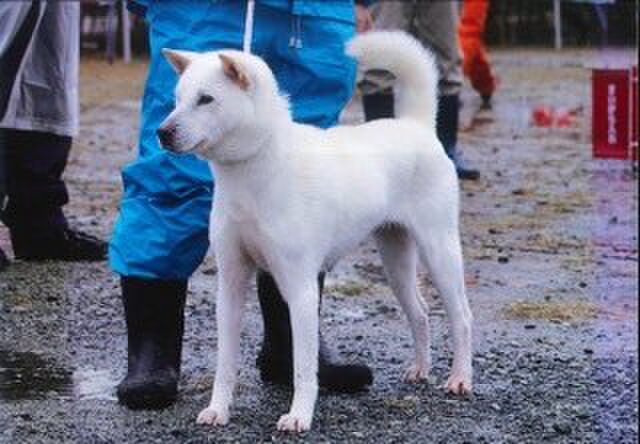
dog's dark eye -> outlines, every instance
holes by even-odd
[[[199,106],[208,104],[213,102],[214,100],[212,96],[204,94],[205,95],[201,95],[198,99],[197,105]]]

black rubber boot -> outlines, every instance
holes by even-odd
[[[384,92],[372,94],[367,94],[363,96],[363,106],[365,121],[369,121],[384,118],[394,118],[394,97],[391,89]]]
[[[439,98],[438,106],[436,131],[439,139],[443,145],[446,152],[455,165],[458,176],[461,180],[478,180],[481,174],[478,170],[468,166],[463,159],[457,149],[457,140],[459,121],[459,110],[460,106],[459,97],[456,93],[455,95],[444,95]]]
[[[257,277],[258,295],[264,322],[264,340],[257,359],[257,364],[263,382],[292,386],[293,382],[293,356],[291,330],[288,306],[283,299],[272,276],[264,272],[259,272]],[[373,377],[370,369],[363,365],[341,365],[332,363],[326,346],[320,337],[318,378],[320,388],[335,392],[348,393],[359,391],[372,383]],[[324,280],[324,273],[318,277],[321,298]]]
[[[184,325],[184,307],[188,281],[165,281],[123,277],[121,282],[127,329],[128,347],[128,368],[127,375],[117,388],[117,395],[120,403],[132,409],[162,409],[174,403],[177,397],[177,388],[180,372],[181,353]]]

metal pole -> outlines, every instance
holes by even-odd
[[[117,6],[115,0],[113,0],[108,3],[108,7],[106,21],[106,37],[107,41],[106,47],[107,59],[109,64],[113,64],[115,58],[116,46],[116,32],[114,28],[114,18],[117,22]]]
[[[121,4],[122,6],[122,21],[123,55],[124,63],[129,64],[131,61],[131,45],[130,22],[130,18],[129,13],[126,7],[126,1],[122,0]]]
[[[555,43],[555,49],[558,50],[562,49],[562,35],[561,12],[561,0],[554,0],[554,21]]]

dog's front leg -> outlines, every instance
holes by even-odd
[[[229,417],[229,409],[237,379],[237,362],[240,350],[241,320],[248,286],[252,273],[252,269],[246,261],[232,254],[230,258],[222,253],[219,257],[219,279],[216,309],[216,317],[218,337],[217,364],[212,396],[209,406],[200,412],[196,423],[220,426],[227,424]]]
[[[294,360],[294,393],[290,411],[279,419],[277,426],[278,430],[301,432],[309,430],[311,425],[318,389],[318,374],[319,322],[318,307],[319,303],[317,281],[314,274],[310,274],[306,279],[279,279],[276,275],[276,280],[283,293],[289,307],[292,331]]]

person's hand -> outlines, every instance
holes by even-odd
[[[360,5],[355,5],[356,19],[356,28],[358,33],[363,33],[369,31],[373,28],[373,17],[370,11],[366,6]]]

